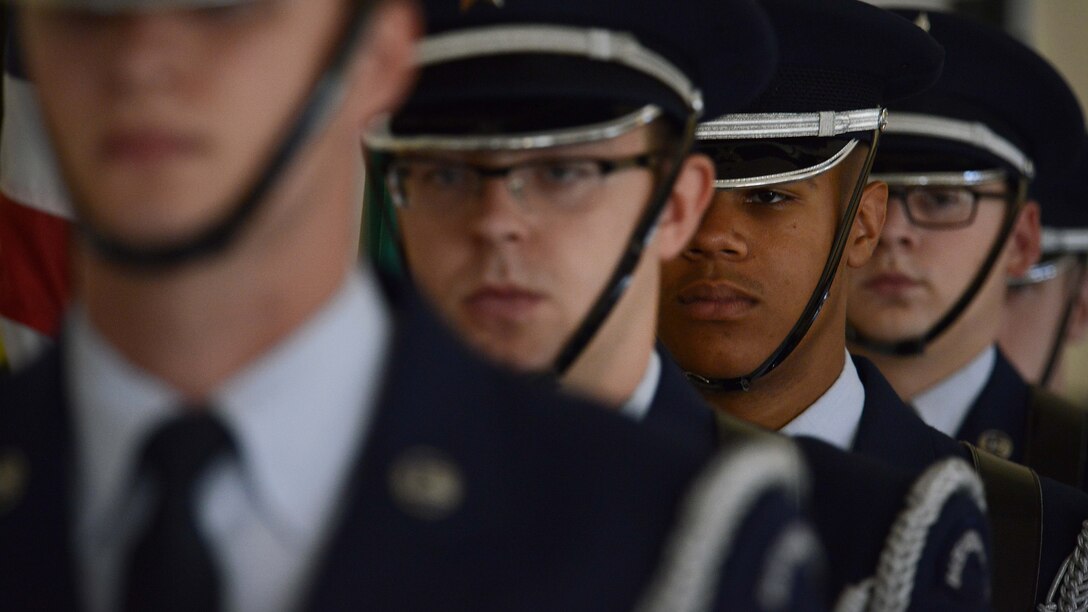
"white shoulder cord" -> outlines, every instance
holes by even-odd
[[[984,511],[986,506],[982,484],[972,468],[964,460],[952,458],[935,464],[926,470],[915,482],[907,498],[907,505],[893,524],[878,563],[875,576],[844,590],[835,607],[835,612],[902,612],[908,609],[918,567],[931,528],[937,521],[947,501],[956,493],[965,492]],[[945,574],[946,583],[954,589],[962,585],[962,573],[971,555],[985,556],[985,551],[980,534],[973,530],[963,534],[951,551]]]
[[[697,478],[680,509],[678,523],[667,542],[661,565],[637,607],[635,612],[703,612],[712,608],[722,568],[734,546],[740,528],[757,503],[769,492],[781,491],[790,499],[799,500],[807,494],[807,474],[797,450],[786,440],[767,440],[756,442],[747,442],[719,453]],[[807,525],[797,523],[786,526],[769,550],[759,584],[755,585],[756,596],[764,610],[785,609],[789,602],[789,578],[795,567],[811,562],[819,553],[818,541]]]
[[[1078,537],[1076,547],[1063,563],[1049,591],[1046,602],[1037,607],[1038,612],[1085,612],[1088,608],[1088,521],[1085,521]]]

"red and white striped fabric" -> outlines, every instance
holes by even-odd
[[[0,137],[0,339],[10,365],[16,369],[28,362],[57,335],[70,294],[70,270],[68,252],[72,213],[45,133],[32,84],[21,73],[17,60],[8,52],[3,76],[4,114]]]

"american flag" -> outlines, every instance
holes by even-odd
[[[9,35],[4,56],[3,92],[3,121],[0,127],[0,343],[11,367],[17,369],[34,358],[57,334],[70,293],[69,239],[72,214],[41,119],[33,85],[26,77],[13,37]]]

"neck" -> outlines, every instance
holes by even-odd
[[[230,378],[300,326],[334,295],[351,266],[352,240],[347,229],[352,221],[352,179],[330,180],[302,202],[271,201],[228,252],[172,271],[144,273],[114,266],[83,246],[79,248],[80,294],[92,326],[128,360],[194,400],[204,399]]]
[[[715,407],[739,418],[769,430],[778,431],[806,410],[830,389],[841,374],[845,357],[845,315],[835,317],[836,304],[831,301],[793,353],[772,372],[752,382],[750,391],[704,392],[704,398]]]
[[[751,390],[722,392],[711,391],[703,393],[704,399],[720,410],[769,430],[777,431],[789,423],[806,410],[830,389],[841,373],[844,363],[845,350],[841,347],[834,357],[828,354],[821,364],[812,363],[802,364],[793,355],[787,362],[792,360],[795,367],[791,368],[785,364],[771,374],[753,382]]]
[[[930,345],[923,354],[902,357],[871,352],[859,347],[855,352],[870,359],[887,379],[900,397],[909,402],[921,393],[930,389],[962,369],[981,354],[992,342],[974,342],[951,346],[940,346],[946,343],[943,339]]]
[[[955,324],[926,347],[921,355],[901,356],[889,355],[873,352],[859,346],[852,346],[851,350],[870,359],[887,379],[900,397],[909,402],[918,395],[958,372],[994,343],[1001,323],[1000,295],[992,298],[980,293],[976,301]]]
[[[631,398],[642,379],[648,366],[655,341],[654,332],[657,315],[657,296],[658,278],[655,269],[643,269],[645,262],[654,259],[647,253],[635,274],[633,281],[593,339],[561,380],[563,386],[611,407],[619,408]]]

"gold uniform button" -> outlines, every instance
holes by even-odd
[[[25,493],[28,478],[29,466],[25,456],[22,452],[14,449],[7,449],[0,452],[0,516],[14,508],[21,500]]]
[[[430,447],[414,447],[406,451],[393,462],[389,475],[389,484],[392,498],[405,513],[420,519],[434,521],[446,518],[459,508],[464,498],[465,490],[464,481],[460,468],[442,452]]]
[[[1003,431],[991,429],[983,432],[978,439],[977,446],[981,449],[989,453],[1002,459],[1006,459],[1010,458],[1013,452],[1013,442],[1010,436]]]

